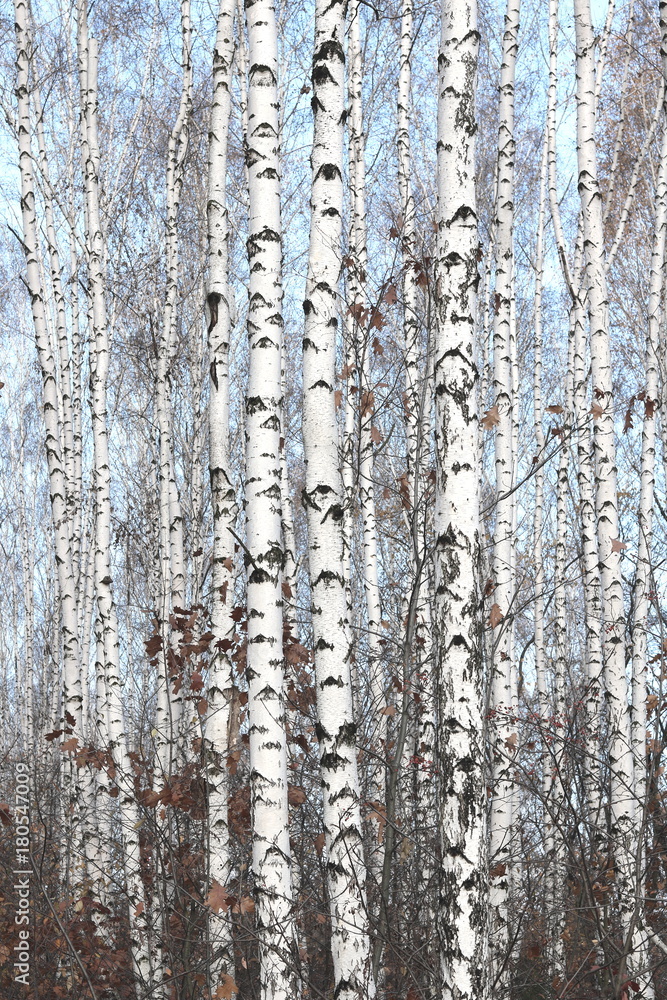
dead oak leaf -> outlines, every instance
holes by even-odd
[[[220,981],[215,991],[212,995],[212,1000],[230,1000],[230,998],[238,992],[238,987],[233,978],[227,974],[223,973]]]
[[[221,910],[227,911],[230,907],[231,903],[235,901],[235,897],[231,896],[223,886],[218,883],[216,879],[213,879],[209,893],[206,899],[206,904],[213,912],[217,913]]]
[[[498,406],[495,405],[488,410],[487,410],[481,420],[481,425],[484,429],[489,430],[500,423],[500,416]]]
[[[498,603],[494,603],[490,609],[489,620],[489,625],[493,628],[500,624],[504,617],[504,616]]]

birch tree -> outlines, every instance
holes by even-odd
[[[637,923],[637,953],[633,958],[640,969],[648,965],[643,886],[646,854],[647,790],[647,628],[654,583],[652,564],[653,518],[655,481],[656,412],[661,402],[658,373],[659,332],[663,317],[662,298],[665,279],[665,257],[667,222],[667,106],[664,86],[667,82],[667,4],[663,2],[660,6],[663,132],[655,196],[655,215],[649,286],[648,318],[644,362],[646,383],[640,394],[644,405],[641,446],[640,491],[638,518],[638,549],[633,598],[632,665],[632,704],[631,731],[634,760],[634,790],[637,814],[637,844],[635,857],[639,880],[635,916]],[[654,995],[650,973],[641,978],[642,993],[650,1000]]]
[[[162,571],[162,596],[161,617],[165,630],[168,617],[174,609],[185,605],[185,575],[181,502],[176,481],[172,420],[171,375],[176,329],[179,264],[178,215],[183,183],[183,164],[188,142],[188,120],[192,97],[191,31],[190,0],[181,0],[181,23],[182,45],[181,53],[182,81],[180,100],[177,116],[169,136],[166,175],[166,288],[156,369],[156,410],[159,438],[159,482],[160,540]],[[167,656],[168,642],[165,642],[158,695],[156,729],[158,734],[156,740],[159,765],[165,775],[169,775],[176,760],[184,696],[176,691],[171,682]]]
[[[253,847],[257,925],[260,937],[261,991],[265,998],[286,998],[293,995],[293,927],[288,808],[284,690],[282,569],[284,560],[281,499],[282,382],[281,378],[282,308],[281,238],[277,36],[275,14],[271,0],[246,0],[249,47],[248,124],[246,160],[249,180],[249,229],[247,246],[250,271],[248,324],[249,374],[245,408],[248,637],[247,669],[249,681],[250,756],[252,781]]]
[[[635,806],[632,791],[633,774],[628,696],[625,668],[625,620],[620,563],[622,547],[618,517],[616,450],[614,428],[614,399],[609,338],[608,294],[604,262],[604,242],[602,224],[602,208],[597,179],[597,155],[595,133],[595,80],[594,35],[588,0],[576,0],[574,8],[576,41],[577,152],[591,357],[593,436],[598,553],[600,567],[604,636],[605,678],[610,746],[611,778],[611,820],[609,834],[618,865],[621,918],[625,934],[632,934],[632,886],[631,859],[634,853]]]
[[[208,768],[209,885],[225,887],[229,882],[231,871],[228,819],[228,795],[227,756],[229,749],[230,702],[233,688],[232,664],[230,658],[234,625],[230,615],[233,589],[234,531],[236,520],[236,499],[230,461],[229,390],[230,292],[228,277],[228,251],[229,229],[226,192],[229,127],[231,111],[231,81],[234,44],[233,33],[235,9],[234,0],[220,0],[213,57],[213,94],[209,132],[207,212],[209,269],[207,299],[210,367],[209,400],[209,467],[213,525],[211,629],[213,633],[213,657],[209,672],[208,715],[205,732],[209,759]],[[224,916],[209,916],[209,932],[211,944],[210,981],[217,990],[219,977],[233,974],[233,946],[229,922]]]
[[[335,397],[336,334],[339,324],[338,280],[341,255],[344,82],[344,5],[316,0],[312,75],[314,126],[311,160],[312,179],[309,260],[304,304],[305,326],[303,345],[303,434],[306,475],[304,497],[307,513],[318,723],[328,884],[332,926],[332,950],[335,991],[342,1000],[356,1000],[374,996],[364,887],[365,875],[356,754],[356,725],[353,713],[350,668],[351,649],[345,587],[343,522],[345,497],[338,461]]]
[[[348,168],[351,218],[349,244],[350,267],[348,282],[351,314],[352,356],[358,369],[359,407],[358,421],[359,457],[358,483],[359,509],[362,525],[363,581],[365,598],[368,657],[368,681],[371,709],[371,752],[374,756],[370,775],[369,797],[374,806],[370,814],[370,834],[369,863],[373,880],[379,879],[379,849],[381,817],[385,807],[385,769],[382,763],[383,748],[386,744],[386,724],[384,682],[380,643],[382,614],[378,576],[378,554],[374,475],[374,397],[372,389],[370,327],[366,328],[363,319],[369,314],[366,281],[368,265],[367,250],[365,194],[366,180],[363,114],[363,66],[360,31],[361,5],[353,0],[349,7],[348,50],[349,139]],[[348,503],[354,511],[354,497],[348,488]]]
[[[439,923],[443,997],[485,997],[487,988],[487,876],[486,817],[483,740],[484,689],[479,614],[479,552],[477,370],[476,317],[479,249],[475,184],[475,103],[478,33],[475,6],[444,0],[442,7],[442,33],[439,60],[437,258],[436,281],[437,320],[434,371],[436,430],[435,582],[438,672],[439,761],[442,856]]]
[[[109,348],[103,267],[104,259],[104,235],[101,228],[99,198],[99,151],[97,121],[97,40],[89,35],[85,0],[77,7],[77,45],[82,108],[81,129],[86,211],[86,236],[89,292],[91,300],[93,360],[91,366],[91,406],[94,456],[95,518],[95,546],[94,571],[104,668],[104,693],[109,739],[113,758],[121,775],[129,776],[130,771],[121,693],[118,626],[117,614],[111,587],[112,577],[110,554],[111,508],[106,392],[109,361]],[[127,885],[132,954],[137,982],[137,996],[151,983],[151,973],[145,899],[140,869],[139,814],[134,796],[134,788],[123,788],[120,800],[124,863]]]
[[[495,216],[496,275],[495,288],[495,312],[493,329],[494,405],[487,418],[487,426],[495,426],[496,503],[493,554],[493,589],[490,625],[499,631],[494,641],[491,704],[493,713],[493,794],[490,822],[490,853],[493,872],[490,897],[493,923],[492,946],[493,971],[497,981],[505,975],[510,936],[508,906],[511,861],[512,811],[514,796],[511,759],[515,742],[512,723],[512,714],[515,702],[513,621],[514,583],[514,431],[516,398],[513,389],[513,371],[516,349],[516,335],[512,312],[514,289],[514,260],[513,239],[515,184],[515,154],[514,121],[515,79],[519,24],[519,2],[508,0],[505,17],[499,91],[499,114],[497,188]]]

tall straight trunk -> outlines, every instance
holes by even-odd
[[[332,924],[331,941],[335,992],[338,1000],[365,1000],[374,996],[365,894],[365,875],[356,754],[356,724],[354,720],[350,668],[351,650],[345,583],[343,526],[345,495],[339,466],[335,398],[336,335],[339,321],[338,283],[340,266],[343,194],[344,32],[344,4],[317,0],[312,74],[314,127],[311,161],[312,179],[309,260],[304,306],[305,326],[303,345],[303,433],[306,480],[304,497],[307,513],[317,701],[317,726],[323,794],[327,878]]]
[[[177,116],[169,136],[166,175],[166,289],[156,371],[156,409],[159,437],[159,497],[163,586],[163,599],[160,617],[165,640],[169,634],[167,620],[174,607],[183,607],[185,600],[185,574],[182,513],[175,472],[171,386],[171,368],[176,331],[179,264],[178,216],[183,182],[183,165],[188,143],[188,123],[192,99],[192,77],[190,0],[181,0],[182,70],[181,96]],[[178,752],[178,738],[183,708],[183,694],[175,692],[170,682],[165,641],[158,687],[157,717],[156,726],[157,732],[158,764],[163,773],[170,774]]]
[[[35,626],[34,603],[34,545],[30,544],[30,538],[25,498],[25,465],[23,440],[21,440],[19,455],[20,468],[19,473],[19,522],[24,615],[23,645],[25,658],[21,681],[21,708],[20,733],[28,758],[32,756],[35,744],[34,715],[34,640]]]
[[[667,225],[667,101],[664,90],[662,112],[663,135],[655,198],[655,217],[651,261],[648,318],[644,365],[645,381],[643,392],[644,416],[642,427],[640,494],[638,517],[639,537],[635,580],[632,655],[632,740],[634,759],[634,784],[639,832],[636,859],[638,878],[637,919],[637,965],[640,969],[648,964],[643,890],[646,847],[647,801],[647,637],[652,600],[651,592],[655,590],[652,556],[653,518],[655,475],[656,421],[660,399],[658,354],[663,313],[662,295],[664,286]],[[667,0],[660,0],[661,53],[663,84],[667,84]],[[652,998],[654,994],[650,971],[641,976],[642,997]]]
[[[61,448],[61,430],[59,419],[57,368],[51,343],[46,314],[44,289],[40,277],[38,232],[37,227],[32,151],[29,91],[30,55],[29,17],[27,4],[21,0],[15,0],[14,10],[15,14],[18,119],[18,142],[21,189],[22,243],[26,260],[26,283],[30,294],[36,343],[42,381],[42,401],[44,425],[46,434],[46,452],[58,587],[63,658],[63,695],[60,713],[63,723],[67,712],[74,721],[73,727],[77,735],[81,736],[81,686],[77,621],[77,606],[67,504],[67,485]],[[72,785],[71,794],[76,795],[76,788]]]
[[[283,582],[283,617],[291,635],[296,638],[298,630],[297,611],[297,579],[298,575],[297,546],[295,534],[292,498],[290,489],[289,470],[285,436],[285,419],[283,416],[283,435],[281,439],[281,487],[282,533],[284,551]],[[283,357],[281,376],[281,394],[284,407],[286,396],[286,383]]]
[[[626,936],[631,933],[636,889],[632,859],[636,848],[635,807],[632,791],[634,777],[625,660],[625,619],[620,561],[623,544],[619,535],[613,384],[610,347],[609,320],[601,199],[598,185],[595,128],[595,42],[589,0],[574,0],[576,52],[577,149],[584,252],[585,282],[590,330],[591,372],[594,398],[592,402],[598,554],[600,568],[604,634],[605,680],[611,780],[609,837],[617,868],[618,903],[623,931]]]
[[[512,755],[515,668],[513,662],[514,644],[513,605],[515,584],[514,559],[514,431],[516,401],[514,392],[513,359],[516,350],[512,302],[514,294],[514,252],[513,248],[515,159],[514,119],[515,78],[519,25],[519,0],[508,0],[505,17],[500,82],[497,191],[495,221],[496,255],[495,311],[493,337],[494,383],[495,461],[497,501],[493,545],[493,584],[491,624],[496,630],[491,688],[493,773],[490,824],[490,855],[494,872],[490,891],[492,927],[491,944],[493,975],[503,980],[508,972],[509,928],[508,897],[510,889],[514,791]]]
[[[540,199],[536,249],[534,315],[533,405],[537,464],[534,478],[535,490],[533,526],[533,546],[535,573],[534,594],[534,636],[536,685],[543,745],[542,774],[543,843],[545,863],[546,906],[552,907],[552,892],[554,881],[551,873],[554,842],[554,822],[551,806],[553,782],[553,741],[547,728],[552,714],[548,685],[545,640],[545,595],[546,581],[543,546],[544,518],[544,467],[542,463],[545,451],[544,418],[542,395],[543,344],[543,314],[544,235],[546,207],[547,139],[546,133],[540,177]],[[549,975],[552,980],[558,974],[555,970],[559,963],[561,944],[552,933],[553,914],[548,912],[547,944],[549,964]]]
[[[410,778],[417,761],[415,816],[415,828],[418,840],[413,870],[426,895],[423,913],[425,926],[430,929],[435,918],[431,892],[435,872],[434,839],[430,834],[434,831],[436,812],[436,787],[429,769],[435,758],[435,719],[431,605],[432,597],[431,576],[426,567],[427,532],[426,501],[432,396],[432,351],[430,341],[426,346],[426,357],[421,347],[417,277],[411,265],[416,249],[415,203],[412,186],[412,164],[410,130],[412,106],[411,63],[414,38],[414,0],[403,0],[402,7],[397,112],[398,124],[397,137],[398,183],[403,226],[401,236],[402,269],[403,345],[405,356],[405,378],[404,401],[406,448],[406,494],[409,505],[408,518],[410,556],[411,590],[417,588],[415,633],[416,641],[411,663],[413,674],[409,679],[409,692],[420,697],[411,722],[414,729],[408,744],[410,753],[405,770]],[[409,623],[410,602],[409,591],[404,603],[407,643]]]
[[[359,506],[362,525],[362,555],[368,650],[368,684],[371,720],[369,742],[372,755],[370,765],[369,798],[374,805],[369,817],[370,841],[368,857],[372,882],[378,882],[381,859],[380,847],[382,815],[386,799],[384,758],[387,732],[384,674],[382,661],[381,628],[382,615],[378,574],[377,530],[374,479],[373,406],[370,330],[359,319],[367,303],[367,254],[365,145],[363,115],[363,64],[360,32],[361,6],[358,0],[351,0],[348,9],[349,20],[348,35],[349,152],[350,224],[349,255],[352,260],[348,284],[351,301],[349,307],[352,312],[353,355],[359,364]]]
[[[62,453],[64,470],[67,486],[67,496],[70,525],[70,538],[73,556],[78,548],[74,530],[79,499],[76,492],[74,436],[73,427],[73,404],[72,368],[68,341],[66,305],[54,218],[53,192],[50,179],[43,125],[43,112],[39,87],[35,87],[32,94],[36,120],[36,130],[39,155],[38,159],[39,169],[44,181],[45,192],[44,197],[45,234],[49,260],[50,279],[54,305],[60,394],[62,404]],[[74,558],[73,567],[76,579],[78,566]]]
[[[81,100],[81,129],[86,210],[86,239],[88,263],[88,291],[92,305],[91,370],[91,411],[95,500],[95,550],[94,573],[105,673],[106,713],[110,746],[120,785],[119,798],[123,854],[133,963],[138,997],[151,985],[144,889],[142,880],[139,838],[139,812],[134,793],[133,772],[128,753],[121,688],[118,623],[111,583],[111,474],[109,456],[107,416],[107,384],[109,365],[109,345],[105,293],[104,260],[104,239],[100,217],[99,192],[99,166],[100,160],[97,120],[97,83],[98,51],[97,40],[89,35],[85,0],[79,0],[77,8],[77,43]]]
[[[233,682],[230,654],[234,624],[230,615],[233,604],[234,527],[237,513],[235,492],[230,466],[229,388],[230,292],[228,281],[228,251],[229,227],[226,200],[228,139],[231,110],[231,86],[235,0],[220,0],[213,60],[213,94],[209,132],[207,217],[209,271],[207,293],[210,370],[209,429],[209,468],[213,518],[213,533],[211,623],[213,657],[210,665],[207,697],[209,708],[205,731],[207,752],[208,812],[208,870],[210,887],[215,883],[225,887],[231,876],[228,812],[229,783],[227,767],[229,721]],[[212,991],[216,990],[222,976],[233,976],[234,962],[231,925],[223,912],[209,914],[209,937],[211,952],[209,974]]]
[[[558,39],[558,0],[549,0],[549,78],[547,120],[548,148],[548,188],[551,213],[562,272],[572,299],[571,322],[573,333],[573,404],[580,512],[586,646],[585,673],[585,745],[584,776],[589,834],[593,842],[597,843],[600,805],[599,742],[601,715],[601,692],[603,668],[602,641],[602,621],[592,449],[586,384],[588,375],[584,306],[585,294],[580,275],[581,241],[579,237],[573,275],[568,259],[561,222],[557,186],[556,134]]]
[[[487,994],[487,950],[488,870],[487,865],[484,706],[484,687],[481,636],[479,572],[480,555],[478,486],[479,466],[477,397],[478,381],[476,332],[478,231],[475,176],[476,90],[479,37],[474,3],[443,0],[438,96],[438,179],[436,293],[436,338],[434,368],[436,431],[435,579],[439,737],[438,756],[442,858],[439,917],[442,996],[458,1000],[482,1000]]]
[[[554,604],[555,610],[553,627],[555,646],[553,697],[553,715],[556,721],[555,734],[550,740],[550,753],[547,765],[553,769],[548,810],[551,827],[547,871],[549,918],[550,959],[551,963],[550,976],[561,983],[565,983],[566,969],[565,948],[562,936],[565,926],[566,844],[563,840],[567,757],[566,681],[567,657],[566,554],[569,481],[569,441],[573,417],[573,386],[574,328],[571,320],[568,336],[563,427],[557,475],[556,502],[556,536],[554,578]]]
[[[580,504],[580,532],[582,552],[585,628],[586,637],[585,702],[585,750],[584,773],[589,833],[592,844],[599,843],[600,805],[599,742],[602,707],[601,698],[603,674],[602,631],[602,618],[595,504],[594,478],[588,401],[586,387],[588,372],[584,306],[578,294],[572,304],[572,321],[574,333],[573,375],[574,379],[574,415],[576,430],[577,474]]]
[[[247,662],[253,843],[253,862],[260,955],[260,992],[265,1000],[294,996],[294,924],[292,910],[285,718],[282,592],[281,588],[283,560],[281,493],[281,434],[282,412],[281,363],[282,331],[282,284],[277,25],[273,0],[246,0],[249,51],[248,124],[246,157],[249,179],[249,226],[247,246],[250,273],[248,323],[249,369],[245,411],[248,635]]]

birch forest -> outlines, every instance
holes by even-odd
[[[21,1000],[667,1000],[667,573],[667,0],[10,0],[1,2],[0,25],[0,997]]]

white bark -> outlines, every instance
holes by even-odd
[[[192,77],[190,0],[181,0],[182,70],[181,96],[177,116],[169,136],[166,176],[166,290],[156,370],[156,411],[159,435],[159,493],[163,587],[163,600],[161,614],[164,639],[168,640],[169,632],[167,621],[174,607],[185,607],[185,573],[182,512],[175,472],[171,391],[171,370],[176,330],[179,264],[178,218],[183,181],[183,163],[188,143],[188,122],[192,99]],[[183,689],[176,693],[170,679],[166,655],[169,642],[165,641],[159,681],[156,725],[158,764],[164,774],[170,774],[178,754],[178,739],[183,709]]]
[[[655,217],[650,270],[648,316],[644,361],[645,384],[643,390],[644,417],[642,427],[640,490],[638,521],[639,534],[636,572],[634,586],[634,606],[632,642],[632,741],[634,760],[634,791],[636,800],[638,832],[636,854],[638,884],[635,944],[636,952],[634,958],[637,968],[642,969],[648,964],[647,946],[645,941],[644,876],[646,852],[649,846],[646,842],[648,794],[646,745],[647,735],[647,639],[652,598],[651,594],[656,588],[653,573],[652,551],[655,478],[656,425],[660,405],[659,368],[660,327],[663,320],[662,296],[665,280],[667,221],[667,102],[665,98],[665,84],[667,80],[667,2],[662,0],[660,7],[662,74],[662,120],[663,130],[660,160],[655,197]],[[650,999],[654,994],[650,972],[640,976],[642,995]]]
[[[227,770],[229,707],[233,685],[230,651],[234,625],[230,615],[233,599],[233,575],[234,541],[232,533],[236,519],[236,498],[230,467],[229,420],[229,361],[230,321],[228,273],[228,216],[226,199],[228,134],[231,111],[231,83],[235,0],[220,0],[213,63],[213,95],[209,133],[207,218],[209,270],[207,300],[209,320],[208,330],[210,363],[209,436],[209,466],[213,521],[212,592],[211,622],[213,655],[209,670],[208,713],[205,732],[207,749],[209,882],[227,886],[231,873],[228,821],[228,774]],[[223,912],[209,915],[209,934],[211,949],[210,978],[214,991],[222,975],[233,975],[234,963],[231,927]]]
[[[278,40],[273,0],[246,0],[249,47],[248,126],[246,157],[249,179],[249,225],[247,247],[250,272],[248,324],[249,370],[245,412],[248,636],[247,662],[253,840],[253,870],[255,879],[256,919],[260,948],[260,989],[263,1000],[293,997],[294,993],[294,944],[289,831],[284,688],[282,569],[281,451],[282,391],[281,385],[282,297],[278,76]]]
[[[39,252],[35,200],[35,187],[32,162],[29,93],[30,40],[27,4],[21,0],[15,0],[15,11],[19,164],[21,183],[21,208],[27,284],[31,300],[34,329],[42,381],[42,402],[46,441],[46,450],[60,608],[63,655],[63,694],[61,714],[64,721],[66,711],[74,721],[73,727],[77,734],[81,734],[81,686],[77,624],[77,606],[67,504],[67,484],[61,450],[61,430],[58,417],[57,369],[51,344],[45,309],[45,295],[39,272]]]
[[[151,982],[144,890],[140,872],[139,813],[134,794],[133,772],[129,758],[123,711],[122,684],[120,674],[118,620],[112,592],[111,554],[111,474],[109,456],[107,416],[107,383],[109,367],[109,344],[105,296],[104,257],[104,238],[100,217],[99,190],[99,166],[100,160],[97,119],[97,81],[98,53],[97,40],[89,35],[85,0],[79,0],[77,8],[77,43],[81,97],[81,127],[86,209],[86,237],[88,256],[88,289],[92,307],[93,325],[91,343],[91,407],[95,503],[95,585],[104,659],[106,708],[109,741],[120,788],[119,800],[132,956],[138,999]]]
[[[442,997],[460,1000],[479,1000],[487,995],[488,957],[487,953],[488,879],[486,833],[486,788],[484,774],[484,690],[479,591],[478,415],[476,409],[478,376],[476,334],[478,233],[475,176],[476,90],[479,35],[474,4],[443,0],[441,49],[439,54],[437,257],[436,282],[437,321],[434,370],[436,429],[435,583],[438,686],[440,811],[442,850],[439,925],[441,948]]]
[[[509,927],[508,896],[510,885],[514,790],[512,758],[513,752],[514,668],[514,520],[515,498],[512,492],[514,480],[515,395],[514,391],[513,360],[516,350],[512,302],[514,294],[514,252],[513,248],[515,155],[514,122],[515,75],[519,25],[519,0],[508,0],[505,18],[500,84],[497,193],[495,226],[496,250],[495,316],[493,337],[495,414],[497,419],[495,439],[496,515],[493,545],[493,565],[492,624],[496,622],[491,690],[493,757],[493,792],[490,821],[490,859],[494,872],[490,892],[492,927],[491,941],[492,965],[497,987],[506,980],[508,971]]]
[[[634,829],[635,811],[632,793],[633,769],[625,660],[625,621],[620,562],[621,542],[619,532],[613,386],[610,349],[608,300],[605,267],[601,200],[598,186],[595,129],[595,79],[594,36],[589,0],[575,0],[577,131],[578,168],[584,244],[585,281],[590,329],[591,370],[593,390],[593,438],[598,549],[601,578],[604,636],[605,679],[611,772],[610,821],[609,834],[617,865],[618,904],[624,933],[630,932],[635,891],[632,869],[635,835]]]
[[[427,342],[425,358],[421,349],[417,277],[411,264],[416,247],[415,203],[412,188],[410,123],[412,111],[411,63],[414,40],[414,0],[403,0],[402,9],[397,111],[398,123],[397,142],[399,195],[403,224],[401,236],[402,271],[403,341],[405,356],[405,379],[406,497],[411,506],[408,514],[411,578],[412,589],[417,588],[414,631],[415,647],[410,650],[413,675],[408,678],[410,696],[417,691],[420,701],[413,708],[415,717],[409,721],[414,728],[404,756],[408,756],[406,771],[410,778],[416,765],[415,828],[425,840],[425,845],[418,842],[413,871],[427,894],[423,913],[427,929],[433,925],[435,912],[429,890],[435,873],[434,832],[436,822],[436,784],[432,779],[431,769],[436,757],[436,731],[431,609],[432,597],[432,576],[427,569],[427,530],[426,503],[432,396],[432,346]],[[409,642],[410,593],[404,602],[406,620],[405,642]]]
[[[358,0],[351,0],[348,10],[349,21],[348,34],[349,155],[348,166],[351,218],[349,253],[352,262],[348,284],[351,300],[352,320],[350,327],[354,343],[352,353],[359,362],[359,508],[362,525],[362,555],[368,654],[368,685],[371,724],[369,734],[370,759],[369,799],[375,805],[369,816],[370,840],[368,857],[371,879],[378,882],[381,857],[379,846],[386,795],[384,761],[387,732],[387,716],[383,711],[386,699],[382,659],[381,630],[382,613],[378,577],[377,531],[374,480],[374,449],[372,436],[374,411],[371,371],[371,350],[372,328],[360,322],[360,312],[367,304],[366,274],[367,266],[365,190],[366,184],[364,123],[363,118],[363,68],[360,30],[361,6]]]
[[[374,996],[364,886],[365,881],[350,667],[351,650],[345,589],[343,524],[345,495],[339,467],[335,407],[335,357],[338,316],[337,291],[341,252],[344,79],[344,5],[317,0],[312,78],[314,119],[309,260],[304,306],[305,322],[303,365],[303,431],[306,480],[304,499],[307,509],[318,720],[327,861],[327,874],[332,924],[332,949],[335,993],[340,1000],[365,1000]]]

